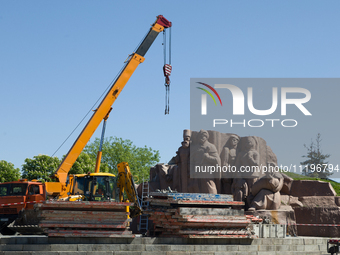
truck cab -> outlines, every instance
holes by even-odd
[[[45,201],[46,197],[45,185],[43,183],[36,181],[28,181],[25,179],[12,182],[0,183],[0,206],[1,204],[0,213],[0,234],[14,234],[14,232],[7,228],[8,225],[16,219],[17,219],[19,214],[22,209],[33,210],[34,204]]]

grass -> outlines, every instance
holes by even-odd
[[[302,175],[290,172],[282,172],[295,180],[315,180],[327,182],[331,183],[332,186],[337,194],[337,196],[340,196],[340,183],[327,179],[323,179],[319,178],[309,177]]]

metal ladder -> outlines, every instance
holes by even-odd
[[[144,211],[148,209],[149,205],[149,201],[146,201],[146,200],[149,196],[149,182],[143,182],[142,187],[142,194],[141,203],[142,211]],[[140,217],[139,231],[141,234],[145,234],[147,232],[148,228],[148,215],[144,214],[143,213]]]

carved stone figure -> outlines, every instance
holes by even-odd
[[[183,141],[185,142],[187,142],[185,141],[190,142],[191,138],[191,130],[186,129],[186,130],[183,131]]]
[[[183,135],[183,140],[182,145],[178,150],[176,153],[175,162],[178,166],[179,174],[179,179],[177,180],[172,180],[179,183],[178,187],[179,185],[178,191],[181,192],[186,193],[188,188],[188,179],[190,175],[190,141],[191,134],[190,130],[184,130]]]
[[[232,189],[235,201],[245,201],[249,208],[248,210],[273,209],[278,209],[280,206],[281,200],[279,191],[282,189],[284,177],[280,173],[268,172],[269,167],[276,167],[276,156],[271,152],[267,153],[266,158],[268,162],[264,165],[268,167],[264,173],[260,161],[259,144],[256,137],[247,137],[244,146],[237,156],[236,164],[237,168],[242,175],[234,179]],[[242,172],[242,169],[248,168],[250,172]]]
[[[221,161],[222,165],[228,166],[229,165],[235,165],[236,157],[236,151],[239,140],[239,137],[235,135],[231,135],[226,144],[226,145],[223,149],[222,153],[221,154]]]
[[[281,199],[280,190],[282,189],[284,180],[283,176],[279,173],[271,173],[261,178],[256,180],[251,189],[251,197],[253,197],[250,203],[250,206],[248,210],[261,210],[259,209],[275,210],[279,209],[281,203]]]
[[[256,149],[256,145],[257,145],[256,141],[254,137],[246,137],[244,146],[237,156],[235,164],[238,171],[235,176],[232,186],[232,192],[235,201],[244,201],[249,195],[249,190],[254,182],[255,177],[253,172],[249,171],[250,172],[242,172],[246,167],[251,168],[252,166],[257,167],[259,166],[259,154]]]
[[[237,146],[240,139],[237,135],[231,135],[222,150],[221,157],[221,166],[227,166],[225,167],[231,166],[235,166],[236,157],[237,153]],[[231,193],[232,179],[232,173],[228,172],[227,176],[222,177],[221,181],[222,183],[222,188],[221,193],[225,194],[229,194]]]
[[[191,167],[195,167],[198,166],[202,169],[206,169],[211,166],[221,165],[220,157],[214,144],[213,144],[208,141],[209,137],[209,133],[204,130],[200,130],[199,135],[198,133],[197,141],[193,142],[193,146],[191,150]],[[197,180],[191,184],[196,183],[196,185],[189,185],[189,192],[196,193],[200,192],[205,193],[212,193],[217,194],[217,187],[214,178],[209,178],[209,174],[197,179],[194,180]]]

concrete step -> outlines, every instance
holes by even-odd
[[[306,255],[304,254],[313,255],[325,255],[329,253],[311,252],[303,252],[305,251],[297,252],[249,252],[245,251],[227,252],[193,252],[185,251],[181,252],[169,251],[160,252],[134,251],[133,252],[129,251],[95,251],[97,252],[92,251],[88,252],[84,251],[46,251],[1,251],[0,255]]]
[[[0,244],[184,244],[219,245],[227,244],[242,245],[312,245],[316,244],[321,245],[326,245],[329,238],[309,237],[298,237],[276,238],[260,238],[251,240],[249,239],[237,239],[215,238],[158,238],[147,237],[125,238],[61,238],[63,237],[49,238],[46,236],[0,236]]]
[[[2,244],[0,247],[0,251],[22,251],[67,252],[116,252],[120,251],[139,252],[143,252],[160,253],[176,251],[181,252],[189,252],[193,253],[202,252],[206,253],[223,252],[268,252],[268,254],[278,252],[320,252],[326,252],[327,246],[323,244],[319,245],[318,244],[304,245],[230,245],[159,245],[151,244],[147,245],[143,244]]]
[[[0,237],[0,255],[40,255],[67,255],[71,254],[84,255],[138,255],[215,255],[220,255],[224,254],[237,255],[275,255],[294,254],[298,255],[307,254],[327,254],[327,238],[293,237],[295,238],[264,238],[251,240],[247,239],[198,238],[187,239],[173,238],[74,238],[49,238],[42,236],[16,236],[14,237]]]

